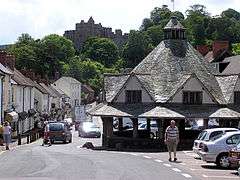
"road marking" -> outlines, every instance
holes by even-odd
[[[183,176],[187,178],[192,178],[192,176],[188,174],[184,173],[182,173],[182,177]]]
[[[212,172],[210,171],[215,172],[222,172],[222,170],[221,169],[217,170],[219,169],[196,169],[190,168],[191,171],[208,171]]]
[[[156,159],[154,161],[161,163],[164,161],[157,159]]]
[[[169,164],[162,164],[167,167],[171,167],[171,165]]]
[[[6,151],[0,151],[0,155],[4,153]]]
[[[177,172],[181,172],[181,170],[177,168],[172,168],[173,171]]]
[[[202,176],[205,178],[216,178],[229,179],[239,179],[239,176],[210,176],[203,174]]]
[[[186,165],[186,163],[179,163],[182,165]]]
[[[151,159],[153,157],[147,156],[142,156],[147,159]]]
[[[129,154],[134,156],[138,156],[138,154],[134,153],[129,153]]]

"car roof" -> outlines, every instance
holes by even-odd
[[[238,130],[237,128],[214,128],[210,129],[206,129],[202,131],[206,131],[209,132],[220,131],[233,130],[239,131]]]

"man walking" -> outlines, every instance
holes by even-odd
[[[177,147],[179,140],[179,133],[178,129],[175,124],[176,124],[174,120],[171,120],[171,122],[170,126],[167,127],[165,133],[165,142],[167,146],[169,154],[169,161],[172,161],[171,151],[172,152],[174,153],[174,162],[178,161],[177,160],[176,153]]]

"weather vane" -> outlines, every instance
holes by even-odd
[[[173,12],[175,7],[175,2],[176,1],[172,0],[171,1],[173,5]]]

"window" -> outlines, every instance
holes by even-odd
[[[212,141],[216,139],[218,139],[218,137],[221,137],[223,133],[223,131],[214,131],[216,132],[212,132],[209,137],[209,140],[213,140]]]
[[[240,134],[235,134],[237,135],[234,135],[227,139],[226,143],[229,144],[237,144],[239,142],[240,138]]]
[[[234,92],[234,104],[240,104],[240,91],[236,91],[238,92]]]
[[[140,90],[127,90],[126,93],[126,102],[129,103],[138,103],[142,102],[142,91]]]
[[[186,104],[202,104],[202,92],[194,92],[190,91],[187,91],[183,92],[183,103]]]

